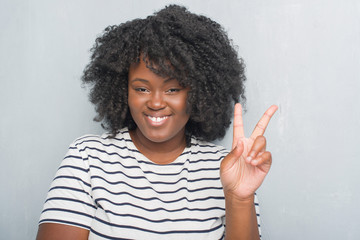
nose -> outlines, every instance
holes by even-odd
[[[148,101],[147,102],[147,107],[152,110],[160,110],[166,107],[166,103],[163,95],[161,92],[157,91],[158,92],[153,92],[150,97]]]

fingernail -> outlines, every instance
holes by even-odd
[[[258,160],[253,160],[251,163],[251,164],[256,165],[258,162]]]
[[[249,155],[246,159],[247,162],[250,163],[252,159],[251,155],[250,157]]]

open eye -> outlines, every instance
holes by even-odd
[[[140,92],[147,92],[147,89],[142,87],[137,87],[139,88],[135,88],[135,91]]]
[[[182,89],[178,88],[171,88],[166,91],[168,93],[175,93],[180,91]]]

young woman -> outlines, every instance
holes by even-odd
[[[249,139],[244,136],[241,105],[237,101],[244,98],[244,66],[220,25],[206,17],[190,13],[183,7],[171,5],[145,19],[138,19],[105,29],[104,34],[96,40],[91,60],[84,72],[83,82],[91,85],[90,101],[95,104],[98,115],[96,120],[101,121],[108,132],[101,136],[87,135],[76,140],[71,144],[51,186],[41,217],[37,239],[259,239],[258,217],[255,192],[264,179],[271,166],[271,154],[266,149],[266,141],[263,136],[265,129],[278,107],[272,105],[260,120]],[[209,142],[223,137],[230,124],[235,103],[233,144],[231,152]]]

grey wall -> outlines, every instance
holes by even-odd
[[[247,83],[248,111],[244,118],[248,135],[265,109],[272,104],[278,104],[280,109],[272,121],[267,132],[268,147],[273,153],[273,168],[259,191],[259,197],[261,202],[263,239],[358,239],[360,234],[359,221],[360,149],[359,145],[360,91],[360,2],[356,0],[274,0],[270,1],[250,0],[209,1],[190,0],[180,1],[192,11],[204,14],[220,22],[227,30],[247,64]],[[37,223],[50,182],[71,141],[85,133],[100,133],[104,130],[91,120],[94,115],[93,107],[87,102],[87,91],[80,86],[80,76],[89,56],[88,50],[92,45],[96,36],[108,25],[115,24],[138,17],[145,17],[171,1],[109,1],[92,1],[0,0],[0,162],[0,239],[35,239]],[[231,130],[222,143],[227,146],[231,145]]]

